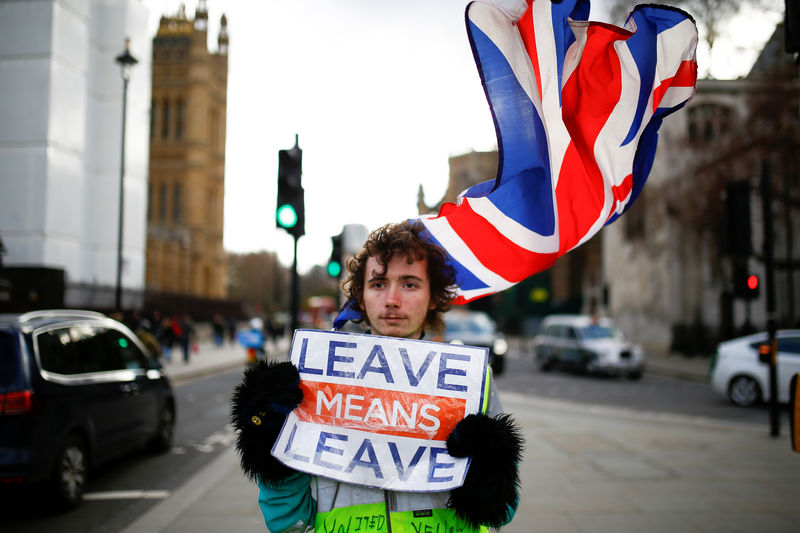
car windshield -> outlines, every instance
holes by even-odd
[[[581,329],[581,338],[586,339],[604,339],[608,338],[611,339],[619,337],[619,333],[614,328],[595,324],[592,324]]]

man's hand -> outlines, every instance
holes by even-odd
[[[452,491],[448,506],[454,509],[457,515],[474,527],[482,525],[498,528],[508,522],[510,511],[516,507],[518,500],[518,488],[519,482],[517,466],[522,454],[522,438],[519,431],[510,415],[501,415],[493,419],[483,414],[469,415],[458,423],[447,439],[447,451],[453,457],[471,457],[471,462],[463,485]]]
[[[270,452],[275,441],[288,414],[302,402],[303,394],[299,386],[300,378],[297,368],[289,362],[278,362],[261,361],[255,366],[246,370],[241,384],[235,387],[231,402],[231,421],[237,433],[236,447],[241,456],[241,465],[245,474],[252,479],[260,478],[263,483],[275,484],[292,474],[292,470],[275,459]]]

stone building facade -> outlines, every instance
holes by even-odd
[[[226,298],[226,258],[223,246],[223,217],[228,59],[228,36],[226,15],[221,18],[216,52],[208,51],[208,14],[205,1],[200,0],[193,19],[188,18],[183,7],[173,16],[163,16],[153,43],[152,97],[150,131],[149,200],[147,218],[147,255],[146,284],[148,291],[217,299]]]

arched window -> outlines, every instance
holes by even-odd
[[[728,132],[733,125],[734,113],[732,109],[724,105],[709,103],[694,106],[688,109],[688,125],[687,134],[690,141],[697,143],[706,143],[711,142]]]
[[[152,140],[155,136],[155,132],[156,126],[155,127],[156,115],[156,104],[155,100],[151,100],[150,115],[150,137]]]
[[[183,99],[178,99],[176,102],[176,116],[175,139],[182,139],[183,137],[185,117],[185,105]]]
[[[146,221],[152,221],[153,212],[152,208],[153,204],[153,189],[152,182],[148,183],[147,206],[147,210]]]
[[[165,139],[169,136],[170,105],[169,100],[165,98],[162,104],[162,112],[161,133],[161,137]]]
[[[159,219],[162,223],[166,221],[167,211],[167,184],[162,182],[160,186],[159,195],[159,205],[158,207]]]
[[[181,204],[182,188],[180,183],[176,183],[173,188],[172,207],[172,218],[174,222],[179,223],[181,220]]]

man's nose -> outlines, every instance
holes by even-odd
[[[399,288],[396,286],[390,286],[388,289],[385,302],[386,306],[390,306],[397,307],[399,304],[399,296],[400,298]]]

